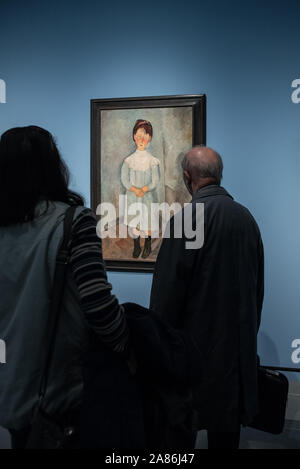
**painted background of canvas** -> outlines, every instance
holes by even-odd
[[[182,182],[182,172],[180,164],[183,156],[192,146],[192,107],[179,107],[175,108],[163,108],[112,110],[101,112],[101,202],[110,202],[117,206],[119,195],[127,193],[120,180],[121,166],[125,158],[137,149],[132,137],[132,131],[137,119],[145,119],[151,122],[153,129],[153,136],[146,149],[160,161],[160,181],[157,192],[159,202],[169,202],[178,201],[182,203],[189,201],[190,197]]]
[[[123,223],[123,218],[118,215],[123,210],[119,206],[119,195],[126,195],[126,190],[121,181],[121,167],[126,157],[136,151],[136,145],[132,137],[132,132],[137,119],[144,119],[150,121],[153,128],[153,136],[146,150],[160,161],[160,180],[153,199],[159,203],[166,202],[170,204],[177,202],[184,204],[190,200],[190,196],[183,183],[182,176],[181,162],[184,155],[192,146],[192,107],[176,107],[110,110],[101,111],[101,202],[111,202],[116,208],[118,222]],[[105,259],[116,260],[134,260],[152,262],[156,261],[161,240],[151,239],[152,251],[149,257],[144,260],[140,255],[138,259],[133,259],[133,241],[130,237],[129,241],[107,238],[103,242],[103,255]]]

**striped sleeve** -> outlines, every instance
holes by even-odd
[[[81,307],[90,326],[103,342],[116,352],[122,352],[127,348],[129,334],[123,308],[118,302],[117,298],[111,293],[112,285],[108,282],[102,255],[102,245],[101,240],[96,233],[96,226],[97,222],[94,213],[89,209],[85,209],[74,219],[72,229],[72,239],[70,249],[70,262],[73,276],[79,292]]]

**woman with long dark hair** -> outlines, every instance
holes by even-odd
[[[84,206],[84,198],[69,189],[69,172],[60,155],[52,135],[44,129],[34,126],[11,129],[3,134],[0,141],[0,292],[0,339],[5,341],[7,349],[7,363],[0,366],[0,425],[11,431],[13,448],[25,448],[29,434],[33,412],[37,404],[41,375],[43,371],[46,341],[56,257],[63,238],[63,224],[66,211],[72,205],[77,205],[73,220],[71,240],[69,244],[69,263],[63,301],[58,324],[45,401],[45,412],[58,423],[66,427],[78,426],[83,386],[83,357],[90,343],[99,341],[116,356],[126,356],[128,344],[128,331],[123,309],[111,292],[111,286],[108,282],[102,257],[101,241],[96,234],[96,218],[92,211]]]

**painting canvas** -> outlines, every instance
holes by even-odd
[[[205,95],[187,96],[117,99],[109,100],[92,100],[92,167],[91,190],[93,208],[100,216],[98,235],[102,237],[103,256],[108,269],[129,270],[152,270],[155,263],[161,242],[163,231],[159,210],[163,204],[177,210],[191,198],[183,183],[181,164],[184,155],[194,144],[205,144]],[[153,207],[158,207],[158,218],[154,228]],[[172,215],[172,211],[167,214]]]

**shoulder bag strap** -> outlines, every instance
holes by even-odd
[[[63,240],[57,255],[52,294],[50,310],[50,315],[47,338],[46,342],[47,350],[44,367],[42,375],[39,393],[39,399],[38,408],[41,407],[47,388],[49,371],[50,367],[55,343],[57,328],[62,302],[65,284],[67,268],[69,258],[68,245],[71,236],[72,224],[75,211],[77,207],[75,206],[70,206],[65,213]]]

